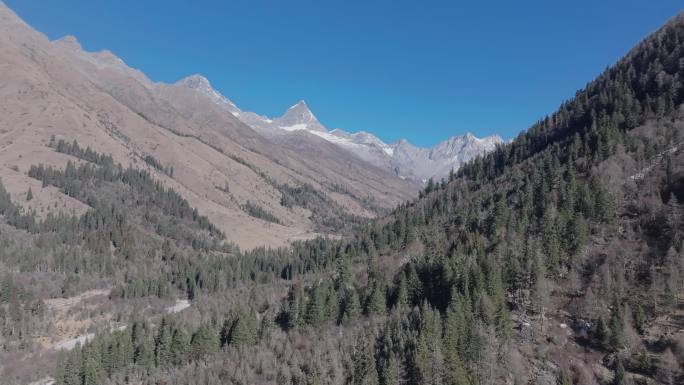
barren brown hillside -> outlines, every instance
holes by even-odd
[[[262,245],[281,245],[290,240],[311,237],[316,231],[316,224],[312,223],[310,210],[284,207],[281,203],[282,194],[278,187],[309,185],[354,214],[371,217],[381,208],[389,208],[411,196],[417,187],[364,162],[350,153],[322,141],[313,141],[319,147],[314,151],[295,152],[275,145],[192,90],[178,85],[153,84],[139,71],[131,69],[109,52],[85,53],[73,38],[52,42],[19,19],[0,3],[0,176],[15,200],[44,213],[50,210],[83,211],[83,205],[53,190],[46,191],[25,175],[30,165],[41,163],[64,167],[72,157],[57,153],[48,145],[55,140],[77,141],[80,145],[114,157],[115,161],[149,168],[160,181],[173,188],[226,233],[227,239],[247,248]],[[277,217],[281,224],[267,222],[249,215],[243,208],[248,201],[263,208]],[[152,156],[165,168],[173,169],[173,176],[150,167],[143,159]],[[27,203],[25,196],[29,186],[33,188],[35,199]]]

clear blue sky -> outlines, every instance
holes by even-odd
[[[75,35],[88,50],[109,49],[156,81],[172,82],[193,73],[205,74],[217,89],[245,109],[274,117],[301,98],[305,100],[326,127],[371,131],[388,142],[404,137],[419,145],[432,145],[449,136],[470,131],[478,135],[497,133],[509,139],[555,108],[682,8],[681,0],[474,1],[325,0],[230,0],[3,0],[27,22],[53,39],[68,34]]]

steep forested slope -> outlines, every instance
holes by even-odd
[[[192,301],[192,310],[151,320],[132,317],[124,330],[102,333],[90,343],[59,358],[54,376],[58,384],[117,383],[245,383],[309,384],[324,383],[383,384],[407,383],[424,384],[569,384],[682,383],[684,355],[684,262],[682,256],[682,204],[684,200],[684,124],[681,108],[684,97],[684,17],[678,16],[643,42],[554,113],[491,154],[471,162],[442,182],[429,184],[418,199],[398,207],[388,216],[360,227],[352,238],[300,242],[287,249],[260,250],[238,255],[222,255],[208,248],[191,257],[165,247],[141,282],[120,282],[111,298],[168,295],[136,289],[172,282],[167,293],[187,295]]]

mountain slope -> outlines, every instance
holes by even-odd
[[[315,382],[392,384],[396,383],[499,384],[678,384],[684,382],[684,242],[684,112],[684,49],[684,16],[680,15],[647,39],[544,120],[483,158],[475,158],[442,184],[429,183],[419,198],[357,231],[351,239],[310,241],[296,245],[288,254],[271,254],[270,265],[248,269],[250,277],[274,271],[285,272],[270,283],[278,295],[266,296],[265,304],[241,303],[222,322],[188,326],[171,320],[173,333],[206,337],[207,343],[173,351],[185,358],[171,370],[165,360],[144,371],[134,357],[108,379],[117,384],[137,379],[194,383],[199,375],[208,384],[230,381],[285,383]],[[103,333],[104,344],[92,344],[69,356],[75,363],[89,351],[102,352],[132,338],[132,333]],[[136,345],[151,350],[165,345],[149,337]],[[283,280],[291,287],[284,297]],[[179,268],[172,276],[181,276],[185,271]],[[230,293],[218,294],[218,303]],[[212,286],[200,289],[213,294]],[[226,265],[215,274],[230,270]]]
[[[8,194],[0,187],[0,374],[3,382],[26,383],[49,375],[59,385],[154,383],[197,384],[251,383],[282,384],[563,384],[681,384],[684,378],[684,14],[651,35],[552,114],[486,156],[473,159],[441,183],[428,182],[418,198],[400,205],[387,215],[355,228],[350,236],[297,241],[286,248],[241,252],[221,242],[222,233],[174,192],[155,181],[173,172],[155,159],[144,158],[154,175],[138,168],[116,165],[113,158],[68,142],[47,140],[47,148],[69,166],[33,166],[27,171],[32,194]],[[82,216],[40,217],[17,206],[40,199],[32,187],[44,195],[59,191],[88,210]],[[282,206],[288,208],[320,196],[312,187],[282,188]],[[173,87],[168,95],[150,100],[166,107],[188,98],[187,89]],[[212,128],[213,109],[195,112],[204,102],[182,112],[188,121],[203,120]],[[198,127],[189,124],[185,135],[215,135],[217,141],[231,133],[190,131]],[[302,145],[295,135],[287,135],[288,147]],[[174,122],[160,106],[156,119]],[[265,140],[257,135],[245,139],[245,146]],[[325,145],[327,140],[303,133]],[[61,345],[73,350],[58,354]],[[74,83],[87,91],[86,83]],[[79,346],[71,341],[90,341]]]
[[[48,145],[52,138],[69,142],[76,140],[80,145],[114,157],[115,161],[147,168],[163,183],[175,189],[225,232],[227,239],[248,248],[264,245],[281,245],[291,240],[309,237],[320,231],[331,231],[330,225],[318,223],[313,218],[336,216],[335,212],[314,213],[319,207],[285,207],[281,205],[284,190],[290,187],[311,186],[332,206],[368,217],[410,197],[417,187],[338,149],[313,153],[297,153],[274,143],[240,121],[210,98],[185,84],[169,85],[154,83],[109,52],[85,53],[74,38],[69,37],[53,42],[33,30],[3,5],[0,6],[2,20],[0,94],[2,109],[0,143],[2,147],[0,174],[12,196],[20,196],[32,182],[25,174],[31,164],[44,163],[64,167],[70,157],[56,152]],[[83,210],[82,205],[56,192],[37,194],[35,201],[23,204],[44,213],[48,210]],[[247,206],[260,208],[273,214],[279,223],[268,222],[254,216]],[[162,166],[160,170],[148,164],[145,159]]]

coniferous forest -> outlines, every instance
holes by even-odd
[[[684,151],[684,17],[678,16],[645,40],[554,112],[494,151],[472,161],[442,180],[430,180],[417,198],[374,220],[333,216],[329,211],[312,210],[351,235],[298,241],[286,248],[243,251],[225,241],[223,233],[171,188],[155,180],[149,168],[172,176],[174,170],[150,156],[138,167],[116,164],[110,156],[62,139],[47,145],[72,159],[64,168],[35,163],[27,172],[30,177],[88,206],[83,214],[56,215],[24,210],[0,187],[0,359],[10,361],[15,353],[36,348],[34,337],[52,331],[48,298],[69,298],[90,290],[108,288],[108,309],[92,311],[89,317],[100,319],[90,338],[53,355],[49,374],[58,385],[121,384],[449,384],[684,384]],[[325,205],[325,200],[306,186],[281,186],[283,207]],[[274,224],[280,219],[251,201],[243,208],[247,214]],[[177,300],[188,300],[189,308],[179,312],[159,310]]]

